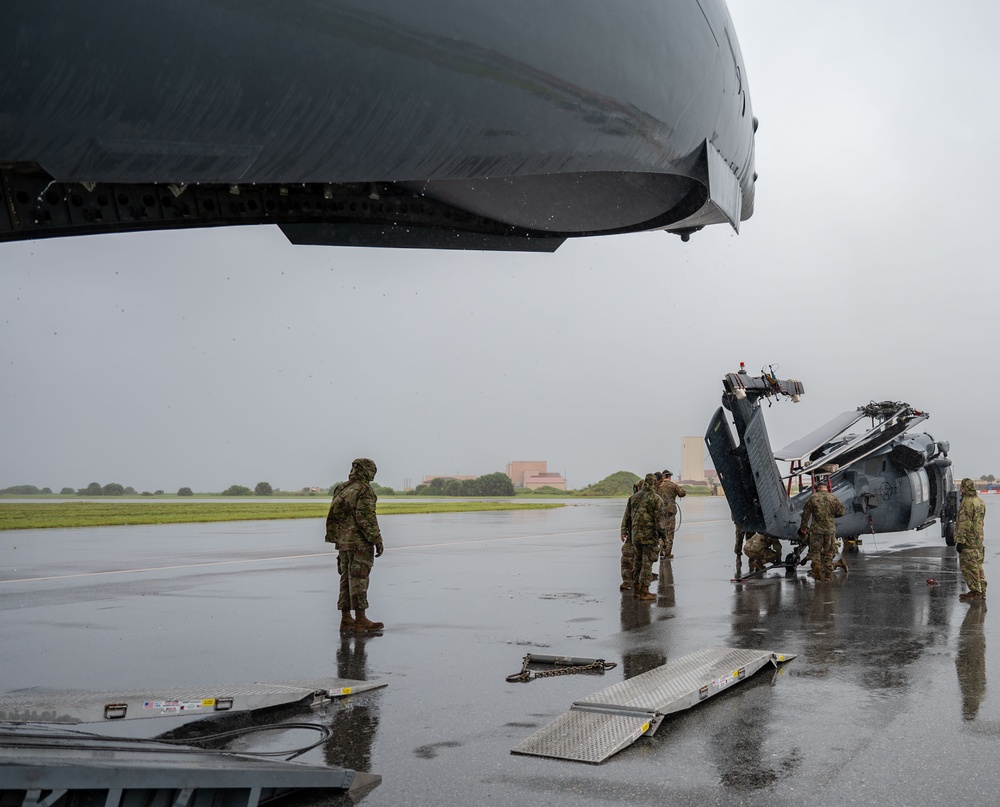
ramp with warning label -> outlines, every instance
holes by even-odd
[[[607,688],[572,704],[571,709],[512,749],[512,753],[557,758],[599,764],[646,735],[655,733],[665,715],[690,708],[751,676],[767,664],[777,665],[795,657],[769,651],[726,648],[710,648],[689,655]]]
[[[0,696],[0,722],[30,722],[63,724],[94,723],[115,720],[158,717],[205,716],[221,712],[252,710],[295,703],[318,704],[331,699],[382,687],[384,683],[326,677],[314,679],[239,685],[203,686],[185,688],[107,691],[57,690],[34,688],[20,690]]]

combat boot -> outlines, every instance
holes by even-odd
[[[820,577],[820,566],[818,562],[814,561],[813,560],[809,573],[814,579],[818,580]]]
[[[975,599],[981,598],[982,595],[977,592],[971,590],[963,594],[959,595],[959,599],[963,601],[967,601]]]
[[[383,630],[384,626],[383,622],[373,622],[368,619],[365,614],[365,610],[356,610],[355,632],[366,632]]]
[[[844,559],[843,554],[838,561],[834,563],[832,569],[842,568],[845,572],[845,573],[849,571],[845,560]]]
[[[620,586],[620,591],[624,591],[632,589],[632,581],[623,581]]]
[[[657,597],[649,592],[648,586],[640,586],[635,596],[635,598],[641,601],[655,601]]]
[[[340,626],[340,632],[353,632],[357,623],[351,614],[351,609],[342,609],[342,618]]]

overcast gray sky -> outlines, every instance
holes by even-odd
[[[688,244],[662,232],[569,241],[553,255],[294,247],[273,227],[87,237],[0,245],[0,488],[16,484],[80,488],[93,481],[172,491],[185,485],[204,492],[265,481],[287,490],[339,481],[357,455],[375,458],[381,483],[397,487],[431,473],[486,474],[514,460],[545,460],[577,489],[621,469],[638,473],[679,464],[681,437],[702,434],[720,399],[722,376],[744,361],[754,374],[769,363],[807,386],[801,404],[777,403],[767,414],[775,449],[868,400],[904,400],[931,413],[926,431],[952,444],[956,475],[1000,474],[991,331],[998,315],[995,256],[1000,120],[998,96],[1000,10],[988,2],[729,2],[746,65],[752,105],[758,119],[756,212],[737,235],[721,225],[697,233]]]

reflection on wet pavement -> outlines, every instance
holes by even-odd
[[[921,804],[931,792],[947,792],[949,802],[982,802],[991,792],[995,736],[1000,734],[1000,705],[986,685],[988,667],[998,664],[997,621],[982,603],[959,603],[960,579],[955,555],[931,528],[924,533],[880,537],[849,556],[850,571],[827,584],[773,570],[760,579],[733,583],[733,529],[724,500],[688,497],[672,560],[659,563],[650,603],[621,591],[619,524],[625,501],[576,502],[558,511],[387,517],[382,526],[387,548],[372,577],[371,610],[390,627],[378,636],[340,635],[335,560],[323,545],[321,520],[78,530],[0,536],[0,690],[36,686],[82,689],[161,687],[217,681],[272,681],[326,675],[387,682],[387,688],[348,697],[313,711],[269,718],[325,722],[334,736],[302,759],[382,774],[383,782],[362,799],[368,805],[546,804],[556,807],[632,802],[640,804]],[[733,690],[665,721],[657,731],[598,767],[509,754],[511,748],[583,697],[695,651],[722,645],[798,655],[775,673],[760,673]],[[517,684],[505,681],[530,651],[620,662],[602,675],[566,675]],[[1000,540],[989,500],[986,524],[987,576]]]

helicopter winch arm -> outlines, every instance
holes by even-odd
[[[748,397],[752,398],[769,397],[779,395],[784,395],[796,400],[805,392],[803,384],[795,379],[782,380],[766,373],[759,376],[751,376],[744,372],[726,374],[723,380],[724,389],[726,394],[738,400]]]

